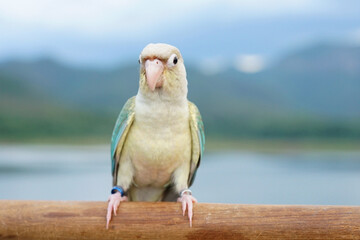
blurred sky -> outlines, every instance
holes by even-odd
[[[84,66],[101,67],[113,66],[131,60],[136,62],[140,52],[145,45],[151,42],[165,42],[177,46],[181,51],[186,61],[221,67],[219,63],[230,64],[255,72],[261,69],[265,64],[294,49],[322,41],[342,41],[354,44],[360,44],[360,1],[356,0],[343,1],[339,0],[275,0],[271,1],[261,0],[254,1],[250,0],[194,1],[190,0],[176,1],[157,1],[79,0],[0,0],[0,61],[19,58],[28,59],[50,57],[69,64]],[[250,61],[250,69],[246,64]]]

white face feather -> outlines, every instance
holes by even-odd
[[[167,44],[161,43],[154,44],[152,43],[146,46],[142,51],[139,58],[140,70],[140,84],[139,93],[151,98],[157,97],[161,96],[163,98],[172,99],[176,99],[180,98],[185,99],[187,98],[187,85],[186,72],[183,60],[180,51],[175,47]],[[164,69],[160,78],[162,83],[161,87],[157,88],[154,90],[150,90],[149,86],[147,85],[145,64],[148,60],[152,61],[156,59],[160,60],[164,64]]]

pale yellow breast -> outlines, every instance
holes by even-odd
[[[128,153],[134,167],[134,183],[139,186],[153,186],[160,187],[165,185],[171,180],[171,176],[174,170],[184,161],[190,161],[191,144],[190,129],[188,123],[182,124],[175,126],[164,126],[160,131],[154,131],[143,126],[142,126],[135,121],[130,131],[126,142]]]
[[[189,112],[187,102],[174,104],[167,103],[163,101],[153,102],[144,101],[139,97],[137,97],[135,112],[135,120],[128,134],[125,145],[126,153],[133,163],[134,169],[134,182],[138,187],[147,186],[162,187],[170,182],[172,173],[178,167],[186,160],[190,165],[191,153],[191,138],[189,122]]]

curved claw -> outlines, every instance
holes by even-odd
[[[115,217],[117,214],[117,210],[120,205],[121,202],[123,201],[127,201],[128,199],[126,196],[122,197],[121,196],[119,192],[116,193],[111,195],[110,196],[108,200],[109,204],[108,202],[107,216],[106,219],[107,217],[106,229],[108,229],[110,221],[111,221],[112,217],[112,212],[114,212]]]
[[[195,198],[191,195],[184,194],[181,198],[180,196],[177,201],[182,203],[182,206],[183,216],[185,216],[186,209],[188,209],[188,216],[190,224],[190,227],[192,227],[193,208],[193,203],[195,203],[197,202],[196,198]]]

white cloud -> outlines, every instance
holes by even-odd
[[[68,0],[58,1],[41,0],[23,1],[16,0],[12,1],[4,1],[0,2],[0,16],[3,21],[9,23],[14,27],[24,27],[38,29],[44,29],[52,31],[75,31],[86,34],[101,34],[120,31],[131,31],[130,25],[136,24],[136,18],[132,16],[136,11],[130,1],[112,1],[108,0],[102,1],[85,1],[81,0],[73,1]]]
[[[189,0],[179,1],[163,1],[155,0],[151,1],[127,0],[64,0],[60,1],[50,0],[14,0],[10,1],[0,1],[0,22],[11,23],[12,27],[21,26],[50,29],[54,31],[59,30],[74,31],[86,34],[93,35],[105,34],[110,35],[116,35],[120,34],[128,36],[133,33],[136,37],[142,33],[148,34],[152,31],[159,31],[165,27],[175,27],[179,25],[191,23],[196,23],[199,18],[216,20],[220,22],[242,18],[279,15],[291,12],[299,12],[310,11],[310,9],[319,9],[315,3],[317,1],[301,0],[275,0],[270,2],[266,0],[253,1],[249,0],[207,1],[203,0],[193,1]]]
[[[264,61],[263,56],[251,54],[253,55],[241,55],[237,57],[236,56],[235,65],[236,69],[242,72],[249,73],[255,73],[260,71],[263,70],[264,66]]]
[[[130,0],[0,0],[0,60],[15,56],[19,57],[49,55],[68,61],[81,62],[90,62],[117,61],[132,50],[131,54],[139,52],[141,47],[151,41],[167,41],[178,46],[182,44],[192,45],[195,51],[189,47],[190,51],[201,53],[204,57],[224,54],[221,44],[214,46],[219,51],[206,50],[207,38],[229,38],[228,35],[221,36],[218,32],[220,28],[239,30],[238,25],[246,25],[250,22],[256,22],[265,25],[268,19],[281,21],[301,15],[300,19],[308,19],[309,15],[318,17],[334,12],[340,12],[344,9],[358,9],[348,4],[344,4],[335,9],[333,3],[339,0],[326,1],[322,0],[315,1],[305,0],[225,0],[221,1],[213,0],[198,0],[166,1],[154,0],[148,1]],[[213,64],[212,72],[220,71],[220,65],[216,66],[208,60],[207,65]],[[240,35],[236,35],[235,41],[241,42]],[[244,34],[249,34],[249,30],[245,30]],[[192,39],[193,35],[198,39]],[[117,46],[127,46],[122,48]]]
[[[296,14],[303,14],[315,12],[321,10],[323,6],[322,1],[300,0],[274,0],[270,1],[266,0],[256,0],[258,1],[250,0],[228,0],[220,3],[224,3],[224,6],[227,7],[229,12],[236,13],[238,18],[266,17],[273,16]]]

